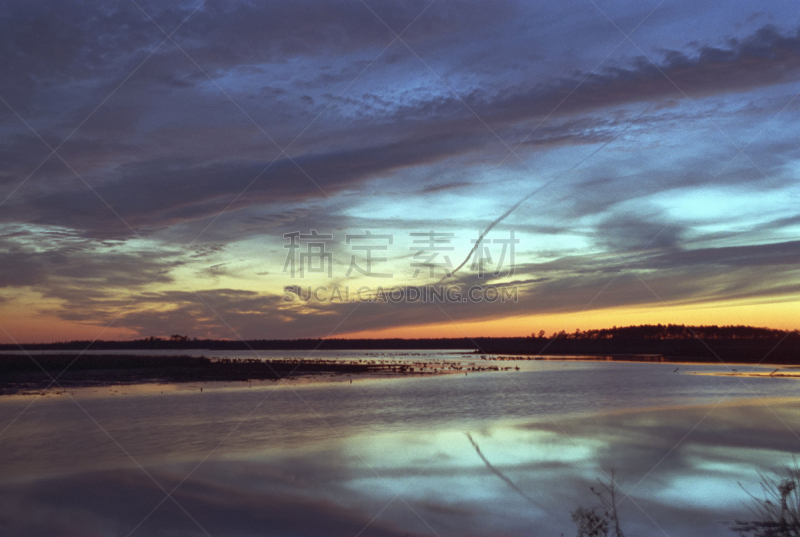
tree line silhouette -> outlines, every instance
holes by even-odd
[[[173,350],[204,349],[216,351],[283,350],[313,351],[317,350],[457,350],[476,353],[511,354],[537,357],[575,355],[614,357],[618,359],[640,359],[662,361],[680,361],[750,363],[800,364],[800,332],[740,325],[736,326],[658,324],[556,332],[548,336],[541,330],[526,337],[425,338],[409,339],[394,338],[374,339],[297,339],[236,341],[212,339],[200,339],[178,334],[165,338],[152,336],[132,341],[77,341],[24,345],[22,350],[35,351],[60,350]],[[19,351],[18,345],[0,345],[0,350]]]
[[[784,330],[738,325],[719,326],[715,325],[690,326],[674,324],[663,324],[652,325],[641,325],[588,330],[583,331],[579,329],[572,333],[564,331],[552,334],[550,338],[583,339],[608,339],[612,338],[625,339],[653,339],[657,340],[690,339],[700,338],[705,340],[714,339],[759,339],[780,338],[792,332]],[[536,334],[532,334],[531,337],[544,337],[544,330]]]

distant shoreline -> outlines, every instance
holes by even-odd
[[[0,355],[0,395],[35,394],[49,388],[60,389],[146,384],[164,384],[218,382],[276,381],[327,375],[388,376],[416,376],[499,370],[500,366],[465,366],[458,362],[402,362],[391,360],[338,360],[285,358],[268,360],[246,359],[213,359],[204,357],[113,354],[24,354]]]
[[[726,333],[689,337],[684,336],[660,338],[621,334],[603,335],[582,333],[552,337],[476,338],[366,339],[319,339],[231,341],[225,340],[200,340],[183,337],[164,339],[155,338],[132,341],[76,341],[50,344],[0,345],[0,351],[12,352],[83,351],[173,351],[206,350],[210,353],[228,351],[381,351],[439,350],[444,351],[464,351],[476,354],[499,355],[515,355],[527,357],[560,356],[583,356],[605,359],[642,361],[641,357],[650,357],[643,361],[710,363],[800,365],[800,335],[796,332],[767,333],[756,337],[741,335],[732,336]]]

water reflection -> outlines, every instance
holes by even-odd
[[[79,403],[105,430],[101,430],[78,406],[63,398],[36,402],[0,439],[0,533],[11,535],[129,535],[187,535],[240,536],[263,535],[401,535],[513,536],[574,534],[569,511],[592,502],[589,487],[614,467],[628,497],[620,506],[627,535],[731,536],[724,522],[742,517],[747,496],[738,484],[757,492],[758,472],[786,465],[800,448],[796,430],[800,409],[796,399],[774,397],[792,392],[796,381],[759,379],[746,386],[729,377],[681,376],[658,364],[547,364],[511,377],[500,375],[384,381],[278,390],[262,388],[79,399]],[[22,408],[20,401],[0,404],[4,426]],[[171,490],[191,471],[191,477],[163,504],[164,490]],[[488,462],[508,480],[491,471],[475,450],[468,432]],[[690,393],[701,406],[674,406]],[[145,466],[152,480],[119,447]],[[212,449],[213,457],[196,467]]]

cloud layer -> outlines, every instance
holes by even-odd
[[[300,283],[283,275],[283,233],[314,229],[338,235],[332,245],[345,266],[352,252],[340,237],[368,229],[397,237],[390,262],[406,268],[390,285],[411,286],[407,264],[409,232],[434,229],[474,235],[527,193],[548,185],[506,219],[503,230],[520,231],[520,270],[539,283],[522,288],[523,301],[505,309],[457,307],[451,314],[461,320],[577,309],[607,284],[606,276],[629,270],[661,283],[664,301],[693,302],[794,296],[793,270],[768,253],[792,247],[798,232],[792,201],[798,151],[794,140],[800,72],[800,23],[796,13],[745,3],[727,11],[708,4],[664,7],[544,4],[538,8],[508,0],[476,3],[414,1],[391,4],[334,3],[134,2],[116,5],[12,2],[0,17],[0,118],[0,221],[4,268],[0,278],[7,300],[24,301],[32,323],[38,312],[101,327],[119,304],[137,303],[119,319],[132,334],[147,335],[166,324],[192,332],[232,338],[227,321],[246,337],[319,336],[347,307],[308,305],[302,312],[279,307],[283,287]],[[365,314],[364,327],[430,322],[442,312],[403,306]],[[221,298],[227,322],[206,320],[196,291]],[[628,305],[655,302],[619,294],[607,304]],[[472,245],[463,241],[451,254],[461,261]],[[694,21],[700,14],[707,23],[700,32]]]

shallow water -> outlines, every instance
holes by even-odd
[[[56,396],[0,398],[0,533],[7,535],[349,535],[574,535],[569,513],[576,507],[593,503],[589,488],[614,467],[628,496],[620,505],[627,535],[730,535],[725,522],[744,515],[747,496],[737,482],[757,493],[758,472],[786,465],[800,446],[797,430],[800,405],[795,399],[800,380],[695,375],[691,372],[729,371],[723,366],[602,362],[483,362],[501,367],[519,365],[521,371],[507,371],[315,384],[213,385],[165,386],[139,393],[131,387]],[[464,360],[460,353],[421,352],[423,358]],[[366,359],[368,353],[326,352],[314,356]],[[469,433],[494,471],[483,461],[465,433]],[[382,351],[382,358],[421,359]],[[166,492],[180,485],[166,501]]]

